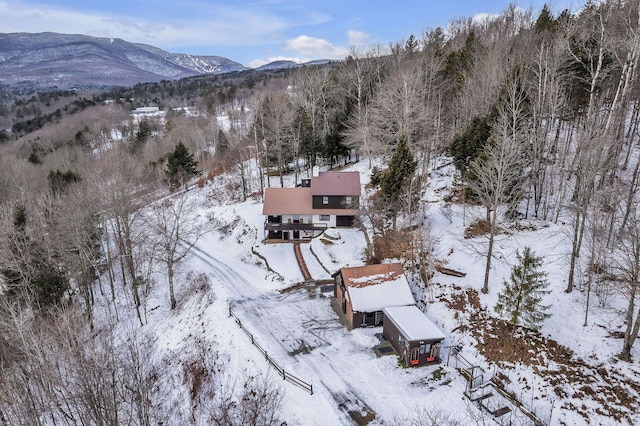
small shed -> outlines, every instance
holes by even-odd
[[[407,366],[416,366],[440,362],[441,343],[445,337],[444,333],[419,309],[415,305],[409,306],[388,307],[384,309],[385,321],[383,327],[383,335],[390,343]]]
[[[342,268],[333,275],[335,282],[334,295],[342,312],[346,317],[351,328],[382,325],[384,318],[383,309],[392,306],[399,306],[414,305],[415,301],[401,264],[396,263]]]

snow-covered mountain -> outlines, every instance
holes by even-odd
[[[52,33],[12,33],[0,35],[0,84],[32,84],[36,86],[67,88],[76,87],[94,87],[129,86],[142,82],[151,82],[170,79],[170,80],[207,73],[222,73],[246,69],[245,67],[226,58],[215,56],[198,56],[170,53],[156,47],[132,43],[119,39],[93,37],[89,36]]]
[[[220,74],[230,72],[247,70],[248,68],[237,62],[231,60],[225,57],[209,55],[208,56],[198,55],[193,55],[182,53],[171,53],[152,46],[141,44],[137,44],[137,46],[163,57],[165,59],[170,62],[180,66],[194,71],[200,74]]]
[[[293,68],[301,66],[322,65],[330,64],[331,60],[327,59],[320,59],[303,63],[299,63],[289,60],[279,60],[268,63],[256,68],[256,70],[278,70],[282,69]]]

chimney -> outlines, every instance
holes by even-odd
[[[312,177],[316,178],[319,177],[319,166],[313,166],[312,171]]]

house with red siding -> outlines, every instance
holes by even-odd
[[[401,264],[396,263],[380,264],[353,267],[345,267],[333,274],[335,283],[334,294],[341,311],[346,317],[351,328],[382,325],[384,321],[384,315],[383,311],[385,307],[414,305],[415,301]]]

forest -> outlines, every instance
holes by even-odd
[[[190,184],[201,187],[224,173],[229,179],[223,191],[229,200],[241,201],[260,196],[267,185],[284,186],[285,176],[300,177],[316,165],[330,171],[358,161],[369,165],[373,195],[361,199],[362,222],[371,232],[367,251],[369,263],[398,258],[425,283],[437,267],[419,217],[421,198],[442,158],[455,165],[456,179],[449,201],[484,208],[486,216],[475,224],[487,238],[482,293],[497,285],[491,274],[495,239],[507,225],[526,220],[565,225],[572,248],[564,271],[567,293],[579,292],[586,326],[591,306],[619,296],[626,304],[617,314],[624,327],[616,343],[619,361],[632,364],[640,327],[640,213],[638,191],[640,176],[640,4],[630,0],[589,1],[578,11],[528,10],[512,5],[497,16],[482,19],[458,18],[444,28],[429,29],[391,44],[352,50],[344,61],[275,71],[250,71],[149,84],[97,93],[37,93],[1,87],[0,137],[0,424],[155,424],[166,420],[171,401],[158,401],[157,372],[149,366],[144,337],[116,336],[110,326],[122,305],[134,312],[138,326],[145,326],[145,296],[154,285],[170,286],[172,310],[176,305],[173,271],[216,220],[188,220],[193,207],[185,197],[158,203]],[[243,394],[232,392],[208,404],[206,414],[218,424],[272,424],[280,395],[261,380],[247,377]],[[158,106],[166,114],[160,117],[135,117],[130,111],[139,106]],[[195,368],[222,369],[223,356],[191,363]],[[167,269],[166,283],[154,282],[156,268]],[[205,424],[201,412],[184,417],[194,424]],[[545,316],[538,312],[537,321],[523,325],[533,332]],[[523,254],[534,265],[537,257]],[[194,387],[192,398],[203,398]]]

